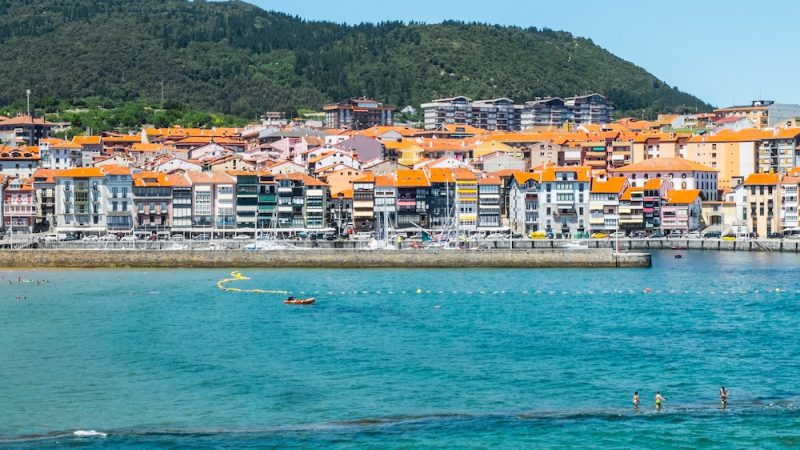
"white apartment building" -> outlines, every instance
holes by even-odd
[[[541,228],[545,231],[552,232],[557,237],[575,237],[589,231],[589,199],[591,184],[591,168],[583,166],[567,167],[551,167],[543,168],[541,175],[541,188],[538,196],[539,202],[539,221]]]

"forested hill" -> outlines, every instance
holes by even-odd
[[[439,97],[462,95],[478,98],[506,96],[521,101],[547,95],[566,96],[600,91],[615,103],[618,111],[649,114],[684,109],[709,109],[709,105],[664,83],[642,69],[611,54],[591,42],[565,32],[450,22],[435,25],[392,23],[351,26],[306,20],[279,13],[269,12],[243,2],[210,2],[178,0],[0,0],[0,105],[23,101],[25,88],[32,88],[36,102],[63,100],[80,106],[87,98],[112,102],[135,100],[159,102],[163,83],[164,102],[250,117],[267,110],[291,111],[295,107],[319,108],[325,102],[363,95],[396,105],[417,104]]]

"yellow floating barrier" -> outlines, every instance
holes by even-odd
[[[230,282],[251,280],[250,278],[245,276],[238,271],[233,271],[231,274],[231,278],[226,278],[219,281],[216,284],[219,290],[231,292],[249,293],[268,294],[288,294],[288,291],[278,290],[249,289],[244,289],[228,287],[224,285]]]

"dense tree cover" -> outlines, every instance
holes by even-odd
[[[566,96],[600,91],[616,103],[618,112],[649,115],[667,111],[709,109],[709,105],[664,83],[642,69],[615,56],[590,42],[565,32],[454,22],[431,25],[393,22],[352,26],[304,20],[280,13],[265,11],[244,2],[212,2],[177,0],[0,0],[0,50],[4,56],[0,69],[0,104],[18,103],[27,87],[33,89],[35,98],[57,98],[75,106],[94,98],[118,107],[120,102],[141,101],[160,106],[162,91],[165,102],[251,118],[266,110],[280,110],[293,115],[299,107],[317,108],[328,101],[364,95],[397,105],[418,104],[440,96],[466,95],[475,98],[506,96],[521,101],[548,95]]]
[[[172,102],[166,103],[163,107],[140,101],[127,101],[123,102],[97,98],[82,99],[73,104],[50,97],[33,100],[31,105],[38,115],[42,115],[51,122],[69,122],[71,126],[61,137],[70,138],[77,134],[86,134],[112,130],[127,132],[139,130],[143,124],[164,127],[179,125],[185,127],[198,127],[209,128],[217,126],[243,127],[248,120],[225,114],[214,114]],[[0,113],[9,116],[25,110],[26,104],[18,101],[6,108],[0,109]]]

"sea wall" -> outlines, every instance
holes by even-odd
[[[48,267],[73,268],[112,267],[230,267],[351,268],[553,268],[580,267],[590,268],[625,267],[651,267],[651,255],[646,253],[625,253],[615,254],[607,249],[565,250],[553,249],[521,250],[438,250],[365,251],[357,250],[328,250],[324,249],[260,251],[222,250],[208,251],[190,250],[66,250],[33,249],[29,250],[0,250],[0,268]]]

